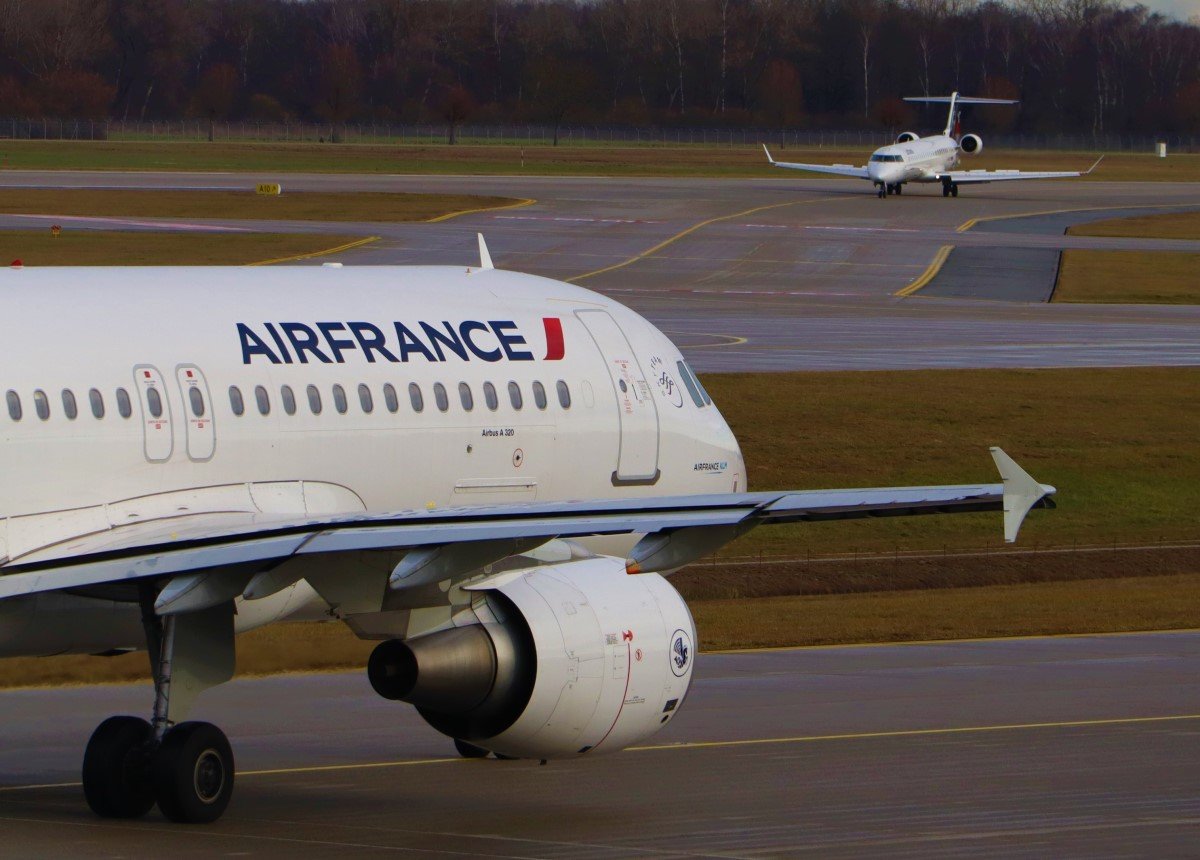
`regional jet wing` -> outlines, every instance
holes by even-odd
[[[777,167],[823,173],[865,179],[869,178],[867,168],[840,164],[828,165],[782,162],[774,160],[771,156],[765,144],[763,148],[770,164]]]
[[[144,527],[124,535],[116,528],[44,550],[0,566],[0,599],[29,594],[170,577],[173,583],[162,593],[174,601],[200,580],[185,575],[233,569],[250,576],[270,570],[289,559],[315,555],[376,550],[432,550],[455,546],[461,554],[496,552],[495,560],[556,538],[644,532],[626,565],[631,573],[678,568],[757,525],[872,517],[1003,510],[1005,540],[1013,541],[1027,512],[1034,506],[1052,507],[1053,487],[1036,482],[999,448],[991,449],[1003,482],[996,484],[739,493],[634,499],[541,503],[296,518],[223,512],[163,523],[148,531]],[[405,577],[400,565],[393,577]]]
[[[1099,164],[1103,157],[1102,155],[1090,168],[1084,171],[1054,172],[1038,172],[1014,170],[982,170],[948,171],[935,174],[934,178],[938,181],[949,181],[955,184],[979,184],[991,182],[1021,180],[1071,178],[1089,175]]]

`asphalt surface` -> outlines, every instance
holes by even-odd
[[[4,171],[0,187],[250,187],[258,181],[278,181],[288,190],[467,192],[536,199],[529,207],[471,214],[432,224],[53,218],[71,229],[278,230],[380,236],[379,241],[331,258],[350,264],[413,263],[470,264],[475,261],[474,233],[484,232],[497,266],[573,281],[623,300],[668,331],[703,371],[960,367],[1049,367],[1200,364],[1200,307],[1046,305],[1043,286],[1029,291],[1028,282],[1065,248],[1200,251],[1200,242],[1065,236],[1055,219],[1039,216],[1020,229],[998,228],[995,220],[958,233],[967,220],[1066,210],[1154,210],[1197,205],[1200,184],[1075,182],[1063,181],[998,184],[964,190],[960,198],[942,199],[939,188],[915,189],[899,198],[877,199],[863,183],[792,177],[744,180],[433,176],[277,175]],[[900,299],[893,294],[917,280],[946,243],[977,255],[974,266],[996,286],[988,296],[1016,301],[976,301],[922,294]],[[46,226],[47,217],[4,215],[0,226]],[[1021,255],[1025,253],[1042,255],[1036,266]]]
[[[1064,237],[1066,230],[1073,226],[1099,220],[1150,216],[1200,210],[1200,202],[1186,206],[1090,210],[1054,213],[980,222],[970,227],[971,235],[966,247],[959,240],[936,275],[920,292],[925,296],[1031,302],[1050,302],[1055,288],[1063,249],[1089,249],[1084,237]],[[1053,248],[1021,246],[1014,247],[976,242],[979,233],[993,239],[996,234],[1030,236],[1040,236],[1055,244]],[[1153,248],[1146,248],[1134,240],[1129,247],[1106,246],[1104,250],[1171,250],[1156,242]],[[1188,242],[1182,250],[1194,248],[1196,243]],[[1200,278],[1200,263],[1196,272]]]
[[[601,758],[549,763],[463,760],[408,707],[376,698],[360,673],[240,680],[204,694],[195,716],[219,723],[231,737],[240,770],[234,802],[220,823],[207,827],[171,827],[156,812],[139,822],[101,822],[86,810],[76,781],[83,744],[95,723],[113,713],[146,710],[150,688],[138,686],[25,690],[0,693],[5,739],[0,753],[0,824],[8,856],[306,856],[396,854],[541,858],[883,856],[1186,857],[1200,844],[1200,689],[1195,678],[1200,632],[1096,637],[1042,638],[917,645],[826,648],[702,655],[691,694],[680,716],[641,748]]]

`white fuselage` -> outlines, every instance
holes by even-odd
[[[744,491],[745,471],[736,441],[717,409],[691,393],[692,381],[677,347],[639,315],[596,293],[533,276],[460,267],[290,267],[273,269],[207,268],[8,269],[2,295],[6,332],[0,380],[0,470],[0,558],[11,561],[72,538],[140,522],[250,507],[274,513],[314,514],[519,501]]]
[[[876,184],[892,185],[907,182],[936,182],[939,174],[952,170],[958,165],[960,149],[958,142],[951,136],[943,134],[885,146],[878,149],[873,153],[867,165],[869,179]]]

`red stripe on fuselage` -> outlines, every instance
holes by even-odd
[[[545,357],[547,361],[563,359],[565,354],[564,338],[561,319],[557,317],[544,317],[543,321],[547,345],[547,352]]]

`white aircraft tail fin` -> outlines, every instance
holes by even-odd
[[[903,101],[919,103],[934,103],[950,105],[946,126],[943,134],[950,136],[955,128],[960,106],[966,104],[1002,104],[1009,105],[1018,104],[1019,100],[989,98],[981,97],[964,97],[955,92],[948,96],[905,97]]]

